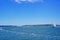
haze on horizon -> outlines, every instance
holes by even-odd
[[[38,24],[50,24],[55,23],[56,24],[60,24],[60,0],[0,0],[0,25],[24,25],[29,24],[27,25],[31,24],[29,25]]]

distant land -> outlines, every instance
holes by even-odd
[[[53,24],[39,24],[37,25],[21,25],[24,26],[53,26]],[[20,27],[22,26],[14,25],[0,25],[0,27]],[[60,26],[60,25],[56,24],[56,26]]]

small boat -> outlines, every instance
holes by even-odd
[[[53,24],[53,28],[57,27],[56,26],[56,24]]]

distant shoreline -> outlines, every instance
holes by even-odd
[[[21,25],[24,26],[53,26],[53,24],[39,24],[37,25]],[[21,26],[15,25],[0,25],[0,27],[19,27]],[[56,24],[56,26],[60,26],[60,25]]]

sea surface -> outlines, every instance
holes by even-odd
[[[56,26],[55,28],[51,26],[22,26],[18,27],[0,27],[0,40],[60,40],[60,26]]]

